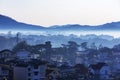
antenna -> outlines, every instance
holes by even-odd
[[[19,38],[20,34],[19,31],[16,35],[16,44],[20,43],[19,42]]]

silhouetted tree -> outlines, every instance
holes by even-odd
[[[115,51],[120,51],[120,44],[119,44],[117,45],[116,45],[112,48],[114,52]]]
[[[68,44],[68,51],[71,53],[76,53],[77,49],[78,51],[78,46],[79,46],[76,42],[72,41],[69,41]]]
[[[25,42],[27,41],[24,41],[20,42],[16,45],[14,46],[13,51],[16,52],[22,49],[28,50],[29,52],[29,45]]]
[[[84,43],[80,43],[82,44],[80,45],[83,50],[84,50],[88,49],[87,44],[87,42],[82,42]]]
[[[97,50],[97,47],[94,41],[90,46],[91,49],[93,49]]]
[[[78,51],[78,46],[79,46],[76,42],[72,41],[69,41],[68,44],[68,52],[69,56],[68,54],[69,58],[69,61],[70,59],[73,64],[75,61],[75,57],[77,49]]]
[[[103,48],[103,45],[101,43],[98,47],[99,49]]]

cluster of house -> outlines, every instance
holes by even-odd
[[[111,68],[108,63],[104,62],[97,62],[92,64],[92,63],[88,65],[84,65],[84,62],[79,53],[78,52],[78,56],[76,58],[76,64],[72,65],[67,62],[62,61],[62,58],[59,54],[59,59],[57,62],[57,57],[56,59],[54,55],[54,60],[49,61],[43,60],[40,59],[38,54],[29,54],[31,53],[25,50],[21,50],[16,53],[15,53],[10,50],[6,50],[8,49],[0,51],[0,80],[109,80],[115,75],[112,75],[113,71],[112,73]],[[116,65],[115,68],[118,73],[113,73],[116,74],[120,74],[119,70],[118,72],[120,66],[118,65]],[[119,80],[120,78],[118,79]]]
[[[101,51],[94,53],[94,51],[89,52],[91,51],[89,50],[85,51],[77,51],[76,62],[77,63],[83,63],[87,66],[91,64],[95,64],[99,62],[103,62],[107,64],[108,64],[109,68],[110,66],[111,72],[115,72],[119,70],[120,70],[120,51],[110,51],[112,52],[107,51],[109,52]]]
[[[29,54],[31,53],[25,50],[21,50],[16,53],[15,53],[10,50],[7,49],[5,50],[0,51],[0,80],[40,80],[41,78],[45,78],[45,76],[43,76],[45,72],[45,69],[47,69],[43,66],[46,66],[46,61],[41,61],[43,60],[38,59],[38,55],[36,54],[32,55],[34,54]]]

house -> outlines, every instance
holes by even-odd
[[[120,56],[120,51],[116,50],[113,50],[112,53],[113,56]]]
[[[14,78],[13,76],[14,80],[45,80],[46,65],[47,62],[46,61],[36,60],[32,60],[28,62],[20,62],[15,66],[14,66],[13,70],[14,74]]]
[[[63,55],[52,55],[51,58],[52,61],[63,62]]]
[[[79,73],[86,75],[88,72],[87,66],[86,68],[83,64],[76,64],[74,67],[76,72]]]
[[[75,73],[78,79],[82,79],[82,78],[86,79],[88,74],[88,70],[87,67],[84,66],[84,64],[77,64],[74,66],[75,72]]]
[[[45,73],[46,77],[46,80],[57,80],[57,77],[61,75],[60,74],[59,70],[56,65],[50,64],[48,66],[47,64],[46,75]]]
[[[4,64],[0,64],[0,80],[13,80],[13,73],[11,71],[11,67],[8,65]]]
[[[27,51],[23,49],[17,52],[16,53],[16,58],[20,60],[29,60],[30,58],[30,52]]]
[[[10,50],[7,49],[0,51],[0,59],[4,59],[4,61],[14,60],[13,59],[15,58],[15,54]]]
[[[109,79],[110,73],[110,68],[106,63],[100,62],[96,64],[91,64],[89,67],[90,74],[91,73],[94,75],[95,79]]]
[[[100,70],[100,79],[111,79],[109,78],[111,73],[110,71],[110,67],[106,64],[104,64]]]
[[[50,64],[47,66],[47,70],[46,70],[46,78],[47,78],[47,80],[63,80],[64,79],[69,80],[65,78],[71,78],[73,75],[70,74],[73,74],[75,72],[73,67],[69,66],[69,64],[66,64],[66,63],[62,64],[61,66],[58,66],[53,64]],[[71,76],[70,75],[71,75]]]
[[[63,79],[68,80],[74,80],[75,78],[75,73],[74,75],[75,71],[76,70],[72,67],[74,66],[72,66],[68,63],[66,62],[59,67],[60,71],[60,75],[59,80],[65,80]]]
[[[75,64],[83,64],[84,62],[83,56],[85,55],[84,51],[77,51],[76,53],[76,57]]]
[[[74,72],[75,71],[73,67],[73,65],[72,67],[69,63],[65,62],[64,61],[64,65],[63,63],[59,68],[61,73],[63,73]]]
[[[40,54],[31,54],[29,55],[31,59],[39,59],[40,58]]]
[[[115,59],[114,63],[113,64],[113,72],[118,72],[116,71],[120,70],[120,60]],[[118,63],[118,61],[119,61],[119,62]]]
[[[117,49],[114,50],[113,48],[111,61],[112,67],[112,72],[118,72],[116,71],[120,70],[120,50],[115,50]]]
[[[83,64],[84,62],[83,58],[79,56],[77,56],[75,62],[75,64]]]

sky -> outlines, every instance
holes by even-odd
[[[120,0],[0,0],[0,14],[5,15],[11,17],[16,20],[22,22],[32,24],[40,25],[46,27],[54,25],[58,25],[73,24],[90,25],[99,25],[112,22],[120,21]]]

